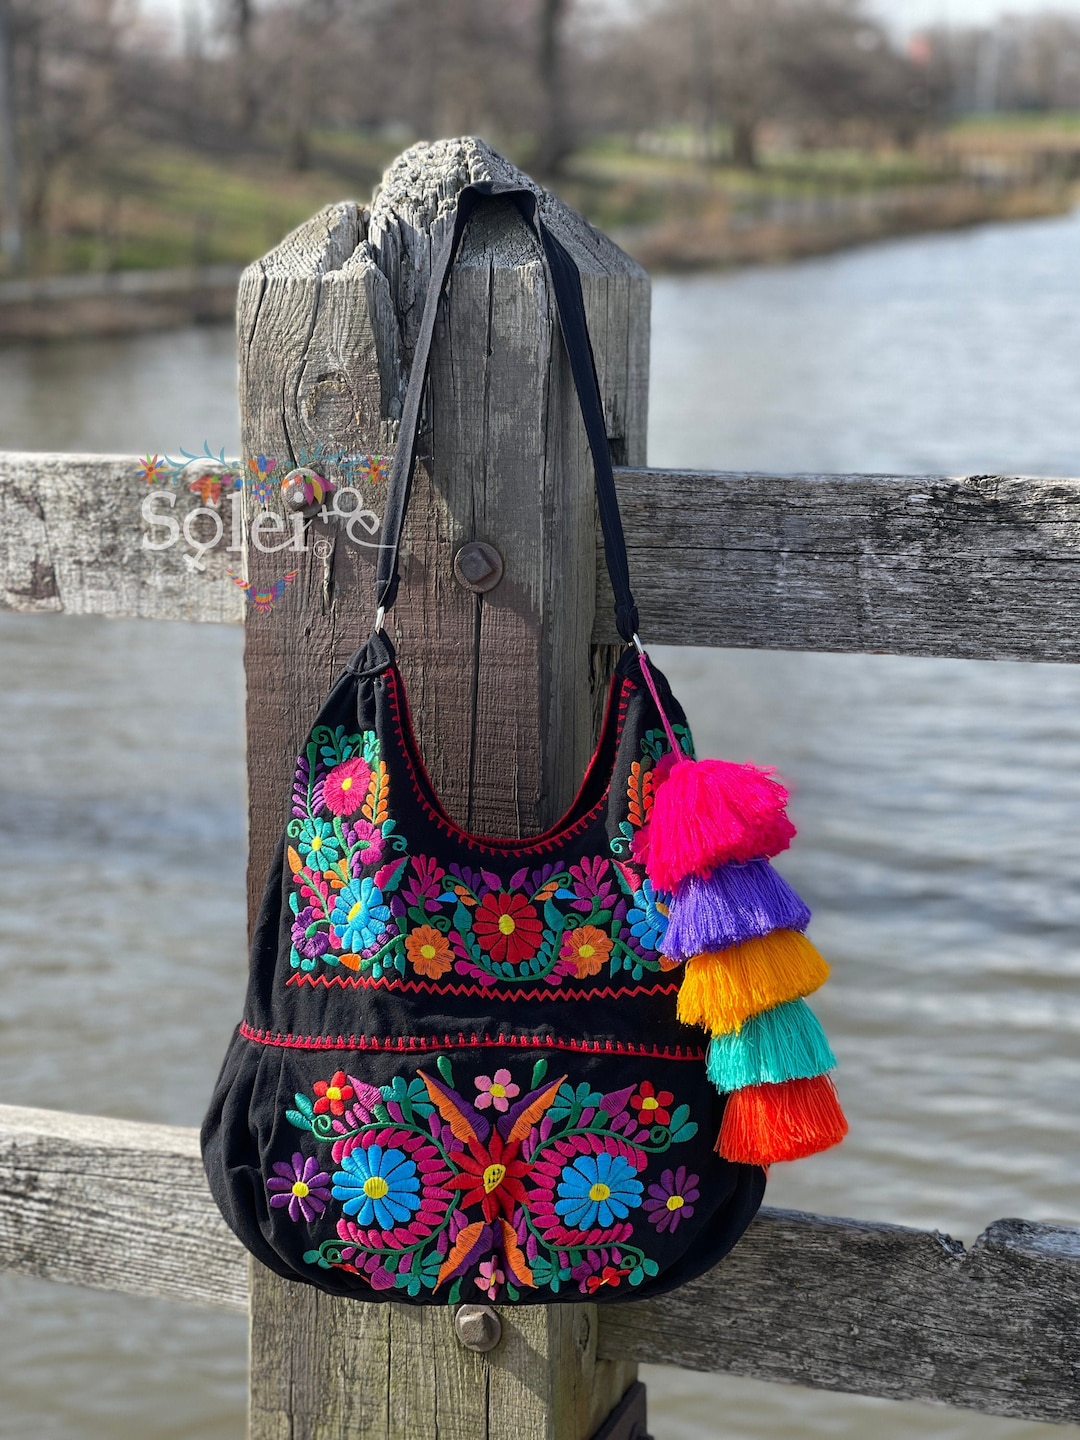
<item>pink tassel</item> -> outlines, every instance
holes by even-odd
[[[664,782],[656,791],[647,837],[635,847],[635,855],[646,863],[650,879],[657,888],[670,892],[688,875],[707,876],[718,864],[773,856],[787,848],[796,831],[785,812],[789,792],[768,772],[752,766],[711,759],[696,761],[682,758],[672,766]]]

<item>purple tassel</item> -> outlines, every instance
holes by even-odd
[[[765,859],[757,859],[742,863],[729,862],[715,869],[707,879],[690,876],[681,881],[671,902],[667,929],[661,948],[666,957],[679,962],[699,954],[720,951],[754,937],[762,937],[777,929],[804,931],[810,920],[809,908]]]

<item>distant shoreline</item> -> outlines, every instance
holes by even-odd
[[[1068,214],[1080,198],[1076,186],[1049,183],[992,187],[956,182],[941,185],[905,187],[846,197],[809,197],[774,201],[749,214],[722,203],[707,213],[634,227],[612,227],[612,238],[654,274],[683,274],[783,263],[848,249],[881,240],[967,227]],[[86,273],[0,281],[0,343],[118,335],[230,321],[234,314],[237,288],[243,267],[235,263],[210,266]]]
[[[705,215],[679,218],[612,232],[617,242],[652,273],[689,273],[786,262],[839,251],[882,240],[997,223],[1067,215],[1080,200],[1077,187],[1055,183],[997,186],[953,182],[931,186],[905,187],[853,196],[789,201],[764,207],[760,214],[745,216],[721,204]]]

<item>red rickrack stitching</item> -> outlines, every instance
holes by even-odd
[[[592,808],[569,827],[560,828],[561,821],[540,835],[519,840],[478,837],[467,832],[433,806],[420,781],[414,756],[422,764],[408,706],[407,692],[393,664],[386,671],[387,690],[406,766],[416,799],[429,818],[445,833],[464,842],[471,848],[495,855],[538,854],[557,849],[567,840],[587,828],[603,810],[608,801],[611,785],[610,774],[602,796]],[[616,762],[631,692],[638,688],[628,675],[622,681],[617,698],[617,710],[612,770]],[[609,717],[605,716],[598,742],[578,788],[578,795],[589,780],[606,735]],[[568,808],[572,811],[577,796]]]
[[[407,1037],[329,1036],[296,1036],[257,1029],[243,1022],[238,1029],[242,1037],[252,1042],[268,1046],[316,1051],[335,1050],[390,1052],[407,1052],[465,1048],[541,1048],[595,1054],[630,1055],[682,1061],[702,1061],[706,1051],[699,1047],[661,1047],[629,1042],[579,1040],[566,1038],[512,1034],[494,1037],[480,1034]]]
[[[291,986],[308,986],[313,988],[372,989],[391,989],[397,992],[413,992],[438,996],[448,995],[514,1001],[526,1000],[587,1001],[677,994],[680,982],[660,982],[654,985],[641,985],[625,988],[610,986],[584,991],[574,991],[563,988],[543,987],[525,991],[453,983],[445,984],[429,981],[405,981],[383,977],[379,979],[363,976],[292,973],[285,984]]]

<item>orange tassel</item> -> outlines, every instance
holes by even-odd
[[[782,1083],[754,1086],[732,1092],[727,1099],[716,1150],[723,1158],[736,1162],[761,1166],[800,1159],[838,1144],[848,1132],[848,1125],[841,1109],[834,1085],[827,1074],[810,1078],[793,1079]]]
[[[814,993],[828,978],[829,967],[812,943],[796,930],[777,930],[766,936],[750,939],[723,951],[695,956],[688,961],[678,998],[678,1018],[687,1024],[698,1025],[717,1035],[739,1030],[747,1019],[772,1007]]]

